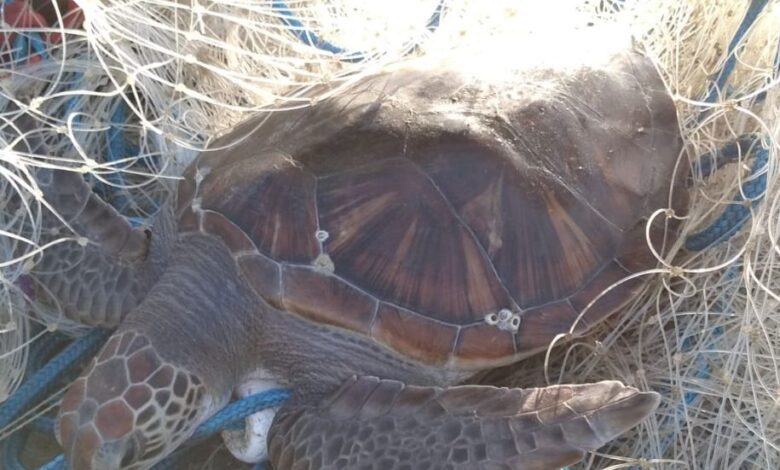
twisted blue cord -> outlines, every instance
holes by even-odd
[[[13,55],[13,65],[24,63],[29,57],[29,51],[27,38],[24,34],[20,33],[16,33],[13,45],[14,54]]]
[[[204,423],[198,427],[189,440],[188,444],[195,444],[204,440],[213,434],[229,428],[237,421],[241,421],[245,417],[263,410],[280,406],[286,402],[289,397],[289,391],[285,389],[272,389],[230,403]]]
[[[761,147],[755,151],[754,161],[751,170],[751,174],[743,184],[741,189],[723,211],[706,229],[689,236],[686,240],[686,249],[693,251],[700,251],[730,238],[743,227],[751,215],[750,208],[758,204],[763,198],[767,184],[767,173],[765,169],[768,162],[768,149]]]
[[[709,177],[717,170],[721,168],[725,165],[737,161],[742,156],[748,156],[752,146],[756,144],[758,136],[754,134],[747,134],[739,137],[733,142],[728,143],[714,152],[709,152],[701,155],[697,158],[695,163],[696,167],[695,173],[702,177]]]
[[[37,470],[67,470],[67,466],[65,462],[64,456],[65,455],[61,454],[56,457],[44,465],[38,468]]]
[[[28,370],[39,369],[21,385],[0,407],[0,430],[16,419],[43,395],[54,386],[57,381],[67,374],[83,359],[95,354],[110,333],[99,329],[93,329],[90,333],[80,338],[66,347],[43,367],[39,368],[47,356],[63,343],[64,337],[57,333],[46,336],[33,350],[28,365]],[[3,441],[0,451],[2,455],[3,469],[24,469],[18,459],[22,447],[25,441],[27,429],[22,429]],[[53,419],[45,417],[35,419],[31,425],[32,429],[41,430],[45,432],[53,432]]]
[[[708,103],[714,103],[718,97],[719,93],[725,86],[736,64],[736,49],[749,29],[755,22],[768,2],[768,0],[751,0],[747,10],[743,18],[727,48],[727,58],[718,74],[711,84],[710,89],[704,101]],[[701,114],[706,116],[706,113]]]
[[[230,403],[205,422],[198,427],[182,448],[186,448],[199,443],[216,433],[242,425],[244,418],[265,409],[274,408],[282,405],[289,399],[289,391],[285,389],[274,389],[261,392]],[[166,470],[175,468],[176,455],[174,454],[155,465],[152,470]]]
[[[285,389],[272,389],[230,403],[198,427],[182,448],[188,447],[199,443],[216,433],[224,430],[233,428],[236,424],[240,424],[245,417],[263,410],[283,405],[289,399],[289,391]],[[37,470],[63,470],[67,468],[62,454]],[[152,470],[166,470],[176,468],[176,456],[172,455],[155,465]]]
[[[27,409],[60,379],[73,369],[76,364],[85,358],[94,355],[111,333],[101,329],[94,329],[68,346],[22,384],[0,407],[0,429],[7,426]]]
[[[700,251],[729,239],[742,228],[750,216],[750,208],[746,205],[755,206],[761,199],[766,190],[767,180],[766,172],[754,177],[766,167],[768,160],[768,153],[766,149],[757,149],[749,180],[744,183],[740,191],[734,196],[733,200],[715,220],[705,229],[688,237],[686,241],[686,249],[693,251]],[[746,12],[731,40],[727,49],[728,57],[720,71],[712,82],[709,92],[703,101],[711,103],[717,99],[719,90],[723,89],[736,64],[736,49],[749,29],[753,25],[768,2],[764,0],[751,0]],[[704,160],[699,162],[699,167],[703,175],[709,175],[713,167],[712,156],[705,156]],[[742,151],[744,142],[740,139],[731,150],[735,157]],[[776,74],[780,73],[780,42],[775,61]],[[700,114],[700,119],[707,115],[706,110]],[[745,201],[745,197],[749,199],[749,203]]]

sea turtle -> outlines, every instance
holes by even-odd
[[[656,407],[659,397],[612,381],[519,390],[461,383],[479,371],[510,364],[546,349],[555,336],[570,331],[581,334],[626,304],[642,284],[637,278],[603,292],[624,277],[657,263],[645,244],[648,217],[660,208],[684,209],[686,201],[677,162],[682,152],[674,104],[650,60],[626,51],[594,65],[527,68],[491,81],[443,63],[412,62],[354,80],[333,96],[301,109],[282,110],[248,120],[214,142],[187,168],[174,200],[162,208],[151,230],[135,229],[96,196],[75,172],[54,171],[41,184],[57,211],[84,239],[51,247],[36,268],[39,286],[55,296],[66,314],[85,323],[119,327],[83,375],[70,386],[61,403],[56,433],[72,469],[148,468],[183,442],[197,425],[227,403],[240,384],[289,387],[292,399],[277,411],[268,431],[268,456],[274,469],[544,469],[571,464],[638,423]],[[673,242],[661,219],[648,232]]]

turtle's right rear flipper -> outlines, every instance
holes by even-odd
[[[40,243],[47,247],[31,272],[38,300],[55,305],[68,318],[92,325],[112,326],[118,324],[123,315],[134,308],[159,274],[159,259],[153,262],[149,260],[152,251],[162,251],[165,244],[151,240],[151,232],[134,227],[112,207],[95,194],[79,172],[61,169],[39,168],[36,172],[36,181],[48,206],[43,211]],[[25,134],[23,139],[16,147],[19,151],[46,156],[50,151],[35,128],[36,122],[27,115],[15,122]]]
[[[644,393],[613,381],[581,385],[563,385],[532,389],[510,389],[485,386],[460,386],[445,388],[408,386],[396,381],[362,377],[351,379],[329,399],[312,406],[285,406],[278,412],[269,434],[269,455],[274,469],[326,470],[377,469],[389,470],[412,469],[517,469],[527,470],[556,469],[580,461],[586,452],[597,449],[637,424],[657,407],[658,394]]]

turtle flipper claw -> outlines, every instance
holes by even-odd
[[[613,381],[582,385],[563,385],[533,389],[511,389],[482,386],[458,386],[446,388],[407,386],[400,382],[369,377],[352,378],[330,398],[319,404],[282,408],[270,430],[269,453],[274,468],[319,469],[472,469],[477,468],[554,469],[580,461],[587,451],[595,450],[637,424],[656,408],[658,401],[658,394],[641,392]]]

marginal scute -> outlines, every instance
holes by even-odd
[[[463,364],[483,365],[487,368],[493,363],[512,356],[514,352],[514,336],[511,332],[502,330],[493,325],[481,324],[461,328],[454,354],[456,360]]]
[[[413,313],[382,303],[379,307],[372,329],[372,336],[381,343],[412,358],[431,364],[444,364],[450,356],[457,334],[457,328],[451,325],[446,325]]]
[[[626,233],[616,259],[618,263],[628,271],[632,273],[654,268],[659,264],[658,260],[648,246],[647,233],[648,219],[641,219],[633,229]],[[667,219],[662,214],[650,224],[650,242],[655,250],[659,252],[663,258],[666,254],[676,238],[672,235],[677,233],[681,222],[676,219]]]
[[[587,284],[583,286],[582,290],[571,298],[572,306],[580,312],[586,311],[582,318],[587,326],[592,326],[602,320],[610,313],[615,311],[632,299],[629,294],[637,292],[641,284],[640,278],[627,280],[629,273],[614,261],[605,265],[601,272]]]
[[[251,240],[243,231],[224,216],[222,214],[205,209],[202,213],[202,220],[201,225],[204,232],[215,236],[221,239],[227,246],[230,251],[234,253],[253,251],[255,247]]]
[[[521,324],[515,338],[517,352],[519,356],[527,356],[544,350],[558,334],[567,333],[577,318],[578,313],[567,300],[563,300],[526,311],[522,315]],[[584,331],[585,323],[578,322],[575,333]]]
[[[369,332],[373,314],[377,307],[377,301],[370,296],[349,285],[341,279],[312,268],[292,266],[285,266],[282,271],[283,281],[283,304],[285,309],[315,321],[336,326],[367,334]]]
[[[178,231],[181,233],[196,232],[200,230],[200,212],[195,212],[192,208],[188,206],[182,210],[181,214],[178,219]]]
[[[237,259],[238,265],[241,272],[253,290],[263,299],[271,305],[277,308],[282,308],[282,293],[280,289],[281,277],[281,269],[279,264],[260,254],[250,254],[241,256]]]

